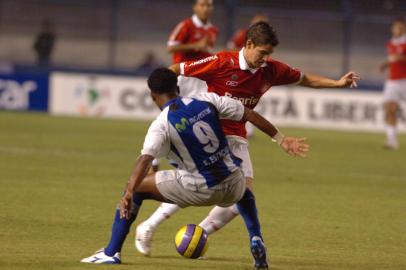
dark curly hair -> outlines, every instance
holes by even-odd
[[[156,68],[150,75],[147,81],[148,82],[148,86],[152,92],[159,94],[176,94],[178,90],[177,83],[177,76],[174,72],[167,68]]]

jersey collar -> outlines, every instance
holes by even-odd
[[[169,106],[174,103],[179,99],[181,98],[179,96],[170,100],[161,107],[161,110],[163,110],[168,106]]]
[[[200,20],[196,14],[193,14],[191,18],[193,23],[196,27],[201,28],[207,29],[213,25],[208,21],[205,25],[201,20]]]
[[[253,74],[257,73],[255,72],[260,68],[250,68],[245,58],[243,53],[244,49],[244,46],[239,52],[239,65],[241,70],[248,70]],[[263,67],[268,66],[266,65],[268,64],[264,63],[260,66]]]
[[[396,38],[392,38],[391,41],[394,45],[398,45],[406,42],[406,34],[404,34],[401,36]]]

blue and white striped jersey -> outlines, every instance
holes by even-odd
[[[201,181],[201,183],[194,182],[193,185],[212,187],[226,178],[240,166],[241,160],[233,155],[228,146],[227,140],[221,128],[219,119],[228,119],[238,121],[242,119],[244,112],[244,107],[241,102],[228,97],[221,97],[213,93],[203,93],[192,98],[179,97],[168,102],[161,113],[151,125],[146,136],[141,154],[147,154],[157,158],[162,157],[166,157],[175,161],[179,165],[178,169],[184,170],[196,176],[195,181]]]

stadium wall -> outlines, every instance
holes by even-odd
[[[44,71],[23,71],[0,75],[0,110],[29,111],[41,111],[48,112],[52,115],[62,115],[82,117],[117,118],[144,120],[152,120],[159,112],[150,97],[145,77],[76,72]],[[384,131],[384,117],[381,93],[362,90],[317,90],[307,89],[296,86],[286,86],[282,87],[275,87],[264,95],[256,109],[262,115],[278,125],[283,126],[325,129],[379,132]],[[406,107],[400,113],[400,132],[406,132]]]

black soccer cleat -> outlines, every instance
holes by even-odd
[[[255,270],[260,269],[269,269],[267,251],[265,246],[261,238],[257,236],[254,236],[251,240],[251,252],[253,256],[254,260],[254,268]]]

